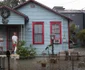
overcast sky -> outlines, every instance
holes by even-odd
[[[62,6],[67,9],[75,9],[79,10],[84,9],[85,11],[85,0],[35,0],[51,8],[53,8],[55,6]],[[0,1],[4,1],[2,0],[0,0]]]
[[[77,9],[78,10],[85,9],[85,0],[35,0],[51,8],[53,8],[55,6],[62,6],[67,9]]]

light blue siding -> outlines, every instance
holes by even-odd
[[[54,52],[57,53],[61,51],[69,49],[68,48],[68,43],[63,43],[63,38],[65,33],[65,36],[68,42],[68,23],[67,19],[64,18],[51,12],[44,8],[35,4],[34,3],[35,7],[36,8],[31,8],[30,5],[34,4],[32,3],[27,4],[29,5],[23,6],[23,7],[18,9],[18,11],[22,12],[23,13],[29,17],[29,22],[26,24],[25,29],[26,27],[25,32],[26,30],[25,35],[26,46],[30,46],[28,45],[32,44],[32,40],[33,42],[32,37],[32,22],[38,21],[36,22],[41,21],[45,22],[44,23],[44,44],[40,45],[39,44],[37,45],[33,45],[33,48],[34,46],[37,50],[37,54],[42,54],[42,51],[44,51],[48,44],[49,46],[50,42],[50,21],[61,21],[62,30],[61,28],[62,32],[62,44],[57,45],[56,44],[54,48],[55,48]],[[50,49],[50,54],[51,52],[51,47]]]
[[[11,25],[21,25],[19,24],[23,25],[24,23],[24,17],[21,16],[17,14],[10,11],[11,14],[10,15],[7,19],[9,20],[8,24]],[[4,25],[3,24],[2,21],[2,17],[0,15],[0,24]]]

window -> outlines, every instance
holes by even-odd
[[[44,44],[44,22],[33,22],[33,44]]]
[[[50,27],[51,25],[50,30],[51,28],[50,32],[51,30],[51,34],[55,34],[55,40],[59,40],[59,43],[61,43],[61,22],[57,21],[59,22],[56,21],[54,22],[50,22]]]

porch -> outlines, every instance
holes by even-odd
[[[12,51],[13,48],[12,43],[12,38],[13,32],[16,32],[18,37],[18,40],[21,40],[25,39],[25,35],[24,37],[25,32],[24,29],[25,31],[24,26],[25,25],[0,25],[0,50],[1,54],[4,50],[4,52],[8,50]]]

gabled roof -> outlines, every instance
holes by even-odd
[[[32,2],[39,5],[40,6],[41,6],[46,9],[58,15],[67,19],[68,20],[72,21],[73,20],[65,16],[60,14],[61,13],[56,12],[48,7],[34,0],[29,0],[21,4],[14,8],[15,9],[16,9],[20,8],[29,3]]]
[[[28,20],[28,16],[27,16],[24,14],[13,9],[6,6],[0,6],[0,9],[5,8],[21,16],[24,17],[25,20]]]

